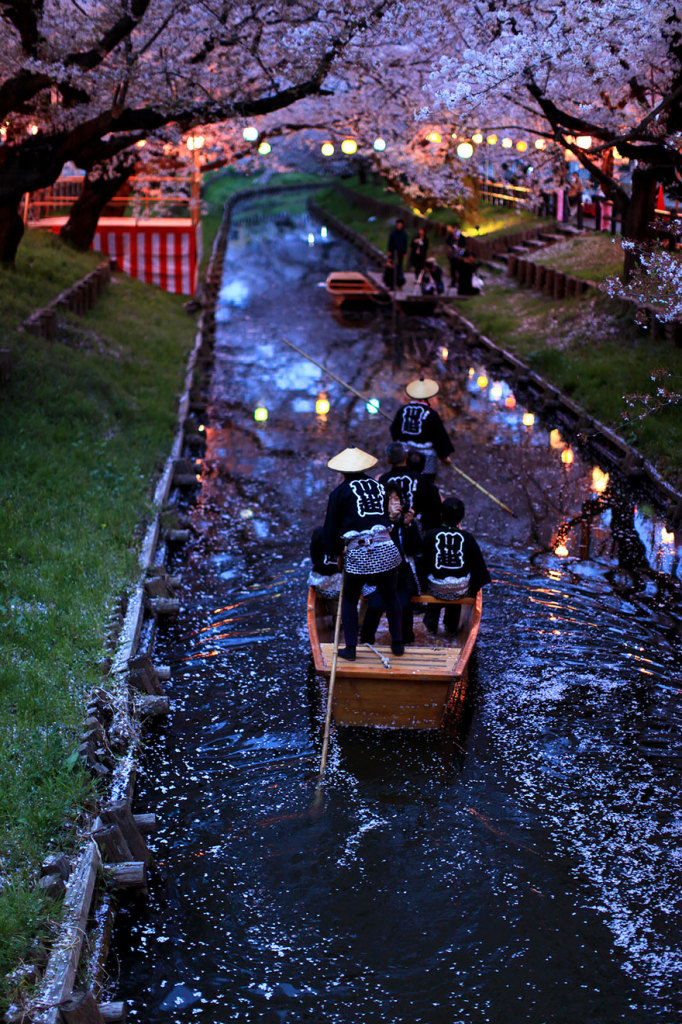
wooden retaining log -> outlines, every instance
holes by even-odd
[[[106,1024],[118,1024],[118,1022],[125,1024],[127,1017],[127,1004],[124,1000],[118,1002],[100,1003],[99,1008],[102,1019]]]
[[[150,696],[142,697],[138,702],[137,706],[139,715],[143,720],[152,719],[168,716],[170,713],[170,699],[165,696]]]
[[[146,834],[155,833],[158,829],[158,820],[156,814],[152,813],[138,813],[133,815],[134,820],[139,830],[143,835]]]
[[[554,292],[554,284],[556,273],[555,269],[547,266],[544,281],[544,286],[543,290],[545,295],[553,296]]]
[[[134,861],[103,865],[105,877],[116,891],[137,891],[145,896],[148,892],[147,869],[145,863],[141,861]]]

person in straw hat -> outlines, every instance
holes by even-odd
[[[423,377],[409,382],[405,389],[410,401],[397,412],[390,429],[393,440],[402,442],[410,449],[420,451],[424,454],[426,461],[424,472],[431,475],[435,475],[438,459],[450,464],[450,456],[454,450],[453,446],[437,411],[429,405],[429,399],[434,397],[440,389],[436,381]]]
[[[405,653],[402,635],[402,616],[397,590],[397,576],[402,557],[389,532],[390,521],[385,505],[384,487],[365,472],[376,464],[378,459],[358,448],[350,446],[328,461],[328,468],[343,473],[343,481],[330,493],[323,531],[324,547],[330,554],[344,559],[345,580],[341,611],[341,618],[346,646],[338,652],[341,658],[355,661],[359,621],[358,604],[364,586],[370,584],[375,586],[385,606],[391,638],[391,650],[396,657]]]

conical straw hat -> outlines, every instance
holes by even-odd
[[[344,473],[359,472],[370,468],[377,464],[377,458],[356,447],[348,447],[331,459],[327,464],[330,469]]]
[[[409,396],[416,399],[427,399],[436,395],[440,390],[439,385],[436,381],[422,377],[418,380],[414,380],[408,383],[405,389]]]

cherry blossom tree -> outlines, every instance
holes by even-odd
[[[578,0],[528,4],[525,0],[499,0],[494,5],[480,2],[466,3],[454,8],[447,24],[457,44],[457,55],[442,54],[431,78],[432,105],[455,112],[470,131],[496,124],[538,134],[568,149],[622,212],[623,236],[635,244],[626,257],[626,274],[634,268],[637,244],[648,240],[658,183],[677,189],[682,175],[682,109],[682,25],[675,0],[608,0],[599,4]],[[634,163],[630,189],[613,175],[613,148]]]
[[[325,5],[306,0],[294,0],[278,7],[254,0],[183,2],[175,0],[102,0],[83,6],[69,0],[5,0],[0,7],[4,44],[0,57],[0,116],[5,142],[0,148],[0,261],[12,262],[23,230],[17,209],[23,193],[52,184],[68,160],[89,170],[106,163],[144,137],[171,124],[187,129],[198,124],[263,115],[324,91],[326,79],[350,42],[362,38],[398,1],[378,0],[368,6],[357,1]]]

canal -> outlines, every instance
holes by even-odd
[[[302,206],[285,217],[245,224],[258,207],[238,206],[230,237],[219,305],[214,367],[205,421],[207,444],[201,487],[190,505],[191,538],[170,568],[182,577],[182,613],[157,639],[157,661],[171,665],[169,724],[149,734],[138,780],[136,810],[155,811],[160,821],[149,901],[121,908],[109,970],[116,998],[128,1000],[130,1018],[150,1022],[369,1024],[392,1021],[413,1024],[638,1024],[682,1020],[680,771],[643,755],[639,741],[648,719],[682,688],[679,606],[679,548],[653,510],[531,415],[510,389],[470,353],[446,322],[376,313],[343,320],[321,285],[331,269],[364,269],[357,252],[309,218]],[[334,734],[322,802],[314,801],[320,750],[321,698],[312,671],[305,616],[309,536],[324,517],[328,493],[338,481],[325,462],[350,443],[376,454],[383,472],[388,423],[283,343],[285,337],[393,414],[408,380],[424,372],[441,382],[438,408],[454,440],[456,464],[518,513],[514,519],[451,470],[439,470],[441,491],[461,496],[494,580],[484,593],[483,618],[467,716],[456,745],[445,750],[438,737],[386,732]],[[329,413],[315,412],[320,397],[329,400]],[[588,503],[592,511],[561,531]]]

